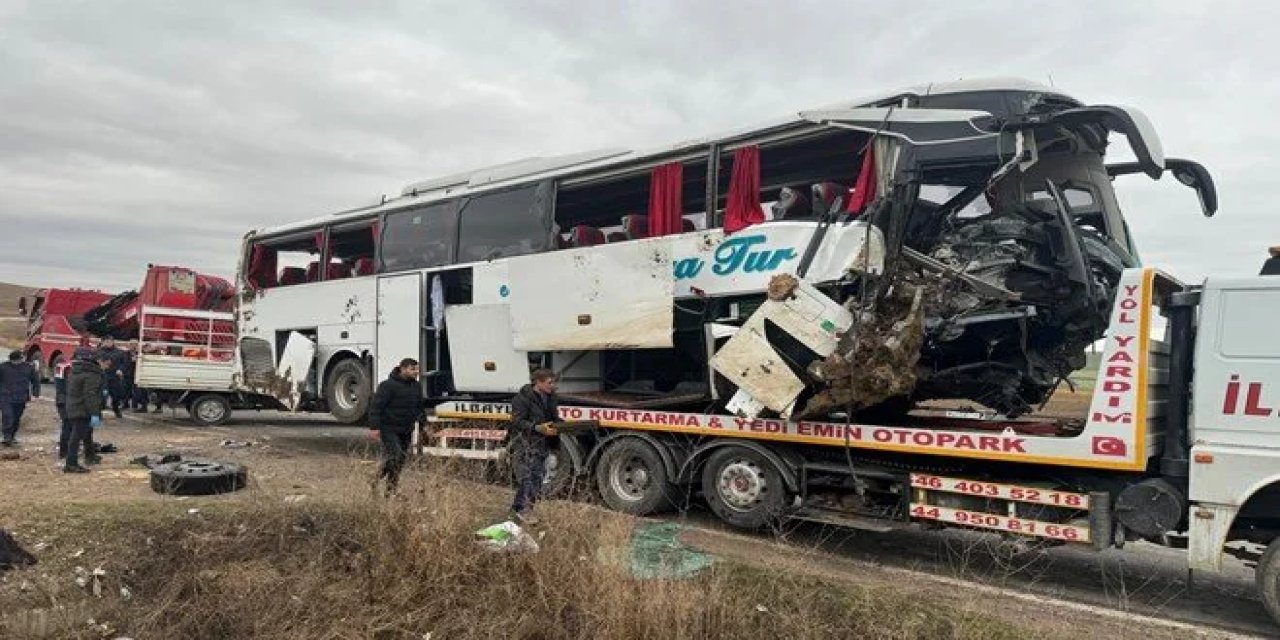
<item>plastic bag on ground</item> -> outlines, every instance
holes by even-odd
[[[479,543],[487,548],[498,551],[535,553],[539,551],[539,545],[535,539],[515,523],[510,521],[505,521],[482,529],[476,532]]]

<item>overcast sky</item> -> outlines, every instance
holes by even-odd
[[[1086,102],[1133,104],[1149,114],[1169,156],[1197,158],[1216,176],[1222,207],[1216,219],[1203,218],[1193,193],[1172,181],[1125,177],[1116,187],[1145,261],[1184,277],[1256,273],[1268,245],[1280,243],[1280,207],[1264,199],[1276,193],[1280,84],[1274,80],[1280,7],[1247,4],[1163,2],[1051,2],[1036,10],[1024,2],[913,2],[908,10],[882,2],[631,2],[466,2],[181,2],[79,2],[0,0],[0,280],[35,285],[77,285],[119,289],[139,286],[145,263],[179,264],[231,276],[241,236],[250,228],[283,223],[370,203],[412,181],[523,157],[611,146],[647,146],[747,125],[807,108],[930,81],[1013,75],[1052,84]]]

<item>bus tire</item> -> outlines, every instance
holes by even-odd
[[[649,444],[637,438],[624,437],[610,443],[597,462],[595,468],[598,489],[605,504],[611,509],[633,515],[642,516],[661,512],[673,508],[678,490],[670,481],[661,455]]]
[[[787,500],[787,492],[782,475],[775,465],[758,452],[740,446],[726,446],[714,452],[702,467],[702,489],[704,497],[712,511],[723,521],[736,527],[752,530],[760,529],[781,519]]]
[[[224,395],[211,393],[198,396],[191,401],[188,406],[188,412],[192,420],[200,426],[215,426],[223,424],[229,419],[232,411],[231,403]]]
[[[340,422],[347,424],[356,424],[365,419],[372,399],[372,383],[369,371],[359,359],[349,358],[336,364],[330,371],[325,384],[325,397],[330,413]]]
[[[1261,599],[1266,610],[1273,620],[1280,624],[1280,538],[1276,538],[1270,542],[1255,568],[1255,578],[1258,594]]]

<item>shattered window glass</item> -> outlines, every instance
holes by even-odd
[[[459,262],[472,262],[533,253],[544,249],[548,232],[537,206],[536,196],[537,185],[498,193],[481,195],[470,199],[461,212],[461,236]]]
[[[423,207],[388,213],[382,233],[381,253],[382,271],[386,272],[446,265],[451,263],[456,231],[456,214],[453,203],[442,203]]]

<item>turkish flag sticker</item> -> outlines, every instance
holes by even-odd
[[[1092,451],[1094,455],[1117,456],[1127,456],[1127,444],[1123,439],[1110,436],[1095,436],[1092,441]]]

